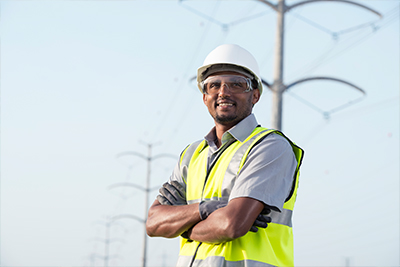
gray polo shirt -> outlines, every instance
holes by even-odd
[[[260,201],[270,206],[275,207],[281,211],[286,198],[289,195],[293,182],[294,173],[297,165],[297,161],[294,154],[291,146],[285,138],[272,132],[250,151],[242,168],[236,179],[230,195],[229,200],[240,197],[249,197]],[[251,114],[222,135],[222,144],[219,149],[215,144],[216,136],[215,127],[204,137],[209,147],[208,162],[208,167],[223,148],[228,145],[237,140],[243,142],[252,132],[258,125],[255,116]],[[175,180],[179,182],[185,187],[184,179],[186,180],[187,171],[187,166],[179,166],[179,161],[170,177],[170,181]]]

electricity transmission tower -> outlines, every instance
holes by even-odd
[[[352,1],[342,0],[309,0],[303,1],[290,5],[286,5],[285,0],[278,0],[278,4],[273,4],[267,0],[257,0],[267,5],[277,12],[277,27],[275,49],[274,74],[273,79],[273,83],[271,84],[263,80],[263,82],[272,92],[272,110],[271,127],[275,129],[281,130],[282,126],[283,93],[295,85],[305,82],[315,80],[326,80],[339,82],[348,85],[365,94],[364,90],[349,82],[337,78],[321,76],[317,77],[311,77],[298,80],[286,86],[283,81],[283,75],[284,65],[283,67],[284,51],[285,13],[301,5],[324,1],[335,2],[340,2],[357,6],[367,10],[381,17],[383,16],[378,12],[366,6]]]
[[[104,223],[103,221],[95,223],[105,226],[105,237],[103,238],[95,238],[91,239],[94,241],[98,241],[104,243],[104,255],[100,255],[96,253],[94,253],[90,254],[91,267],[92,266],[94,266],[94,262],[95,258],[99,258],[103,260],[104,262],[104,267],[108,267],[109,265],[109,260],[113,258],[117,258],[119,256],[117,255],[110,255],[110,244],[113,242],[118,241],[123,242],[123,240],[121,239],[115,238],[111,238],[111,228],[116,225],[118,225],[115,221],[107,217],[105,222]]]
[[[364,5],[352,1],[344,0],[307,0],[298,2],[291,5],[287,5],[285,0],[278,0],[277,4],[274,4],[267,0],[256,0],[265,4],[274,10],[277,14],[277,24],[275,48],[274,71],[273,80],[272,84],[263,79],[262,82],[272,93],[272,107],[271,128],[281,130],[282,126],[283,95],[288,89],[305,82],[318,80],[335,81],[349,86],[365,95],[365,91],[359,87],[349,82],[337,78],[325,76],[309,77],[298,80],[290,84],[286,85],[283,80],[284,45],[285,25],[285,14],[297,7],[307,4],[324,1],[327,2],[339,2],[356,6],[371,12],[382,18],[382,15],[378,12]],[[192,9],[193,8],[185,7],[190,11],[220,25],[225,31],[230,24],[225,24]],[[192,77],[190,81],[196,80],[196,77]],[[236,24],[239,22],[237,21],[231,24]],[[327,116],[328,112],[323,114]],[[353,101],[348,104],[354,103]],[[183,0],[178,1],[182,2]]]
[[[147,234],[146,230],[147,210],[149,206],[149,192],[159,188],[159,186],[154,188],[150,188],[151,164],[153,160],[158,159],[164,157],[168,157],[176,159],[174,155],[164,153],[158,155],[152,156],[152,147],[154,144],[147,143],[148,151],[147,156],[137,152],[131,151],[123,152],[118,154],[117,157],[118,158],[122,156],[131,155],[137,156],[147,161],[147,173],[146,178],[145,187],[132,183],[119,183],[109,186],[109,190],[116,187],[124,186],[133,187],[145,192],[144,201],[144,214],[143,219],[137,216],[132,214],[123,214],[112,217],[113,221],[120,219],[133,219],[143,224],[144,229],[143,230],[142,259],[142,267],[146,267],[147,253]]]

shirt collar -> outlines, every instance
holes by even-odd
[[[255,114],[250,114],[250,115],[241,121],[226,132],[223,134],[221,142],[223,144],[227,142],[231,139],[234,138],[240,142],[244,142],[246,139],[253,131],[258,125],[257,121],[254,115]],[[217,137],[216,136],[215,128],[214,126],[211,130],[204,138],[207,142],[210,147],[214,147],[214,145],[216,149],[215,141]]]
[[[237,140],[243,143],[246,139],[253,131],[258,125],[257,121],[254,115],[255,114],[250,114],[250,115],[241,121],[236,125],[230,129],[223,135],[222,139],[224,139],[224,135],[228,133],[232,136]]]

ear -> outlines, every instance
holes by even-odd
[[[254,105],[255,104],[259,101],[260,97],[260,93],[259,89],[255,89],[257,90],[252,90],[253,96],[252,104]]]
[[[206,102],[207,98],[206,100],[207,96],[206,94],[203,94],[203,101],[206,106]]]

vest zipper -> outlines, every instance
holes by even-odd
[[[196,249],[191,261],[189,265],[189,267],[192,267],[194,262],[199,248],[202,243],[203,242],[199,242],[199,243]]]
[[[202,196],[203,198],[204,191],[208,178],[209,174],[219,158],[228,147],[237,141],[238,140],[233,139],[234,141],[227,144],[221,150],[214,159],[213,162],[211,162],[210,166],[207,171],[206,177],[204,183],[202,191]],[[192,267],[194,262],[199,248],[202,243],[203,242],[199,242],[191,261],[189,265],[189,267]]]
[[[225,151],[228,147],[237,141],[237,140],[233,138],[223,147],[222,148],[215,157],[211,163],[208,169],[207,168],[207,172],[203,186],[202,193],[202,198],[203,196],[205,187],[210,173],[212,169],[213,168],[220,157]]]

